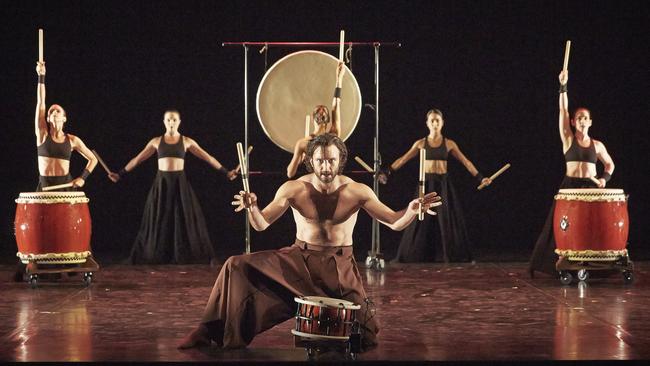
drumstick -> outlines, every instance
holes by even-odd
[[[345,31],[341,29],[340,34],[340,38],[339,57],[339,62],[343,62],[344,48]]]
[[[563,68],[564,71],[568,70],[569,53],[570,53],[571,42],[572,41],[568,40],[566,42],[564,59]]]
[[[488,178],[492,181],[495,179],[511,166],[510,162],[504,165],[504,166],[491,176]],[[479,190],[483,189],[487,184],[482,183],[476,188]]]
[[[241,166],[239,163],[235,169],[235,172],[239,172],[241,170]],[[253,149],[253,145],[249,145],[248,150],[248,154],[250,154]]]
[[[39,61],[41,64],[44,60],[44,38],[43,29],[39,29],[38,32],[39,39],[38,41]]]
[[[592,181],[593,182],[598,186],[600,186],[600,181],[595,177],[589,177]]]
[[[426,155],[425,149],[420,149],[419,172],[419,199],[423,201],[425,190],[425,167]],[[422,202],[420,202],[420,209],[418,215],[418,220],[423,222],[424,218],[424,212]]]
[[[308,114],[306,115],[305,124],[305,137],[308,137],[310,134],[310,115]]]
[[[356,157],[354,159],[365,169],[370,173],[374,173],[374,169],[373,169],[358,156],[354,156]]]
[[[50,186],[42,188],[42,191],[48,191],[66,188],[73,187],[73,183],[71,182],[68,183]]]
[[[243,186],[244,192],[248,193],[250,192],[248,178],[248,167],[246,163],[243,151],[243,147],[242,143],[238,142],[236,145],[238,154],[239,162],[242,172],[241,177],[242,175]]]
[[[91,150],[93,154],[94,154],[98,161],[107,173],[108,174],[112,173],[111,172],[110,170],[103,160],[95,150]]]

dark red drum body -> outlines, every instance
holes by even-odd
[[[360,306],[345,300],[314,296],[298,297],[294,298],[298,305],[296,316],[296,327],[290,331],[296,336],[307,338],[313,340],[336,340],[347,341],[351,334],[356,321],[356,310],[360,309]]]
[[[629,228],[629,221],[627,207],[627,198],[622,189],[560,189],[555,198],[555,205],[553,226],[556,245],[556,253],[571,260],[588,261],[612,261],[623,256],[627,256],[627,243]]]
[[[14,201],[17,202],[15,220],[15,234],[18,250],[17,256],[26,264],[32,262],[48,264],[84,263],[91,254],[90,244],[91,232],[91,219],[88,206],[89,200],[83,192],[34,192],[30,193],[20,193],[19,198]]]

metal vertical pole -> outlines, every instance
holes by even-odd
[[[249,167],[248,142],[248,118],[249,114],[248,105],[248,53],[249,49],[248,45],[245,44],[243,45],[244,49],[244,149],[246,170],[245,174],[248,174]],[[248,214],[246,211],[245,218],[245,253],[249,254],[251,250],[250,225]]]
[[[374,47],[375,51],[375,126],[374,153],[374,171],[376,172],[373,177],[373,189],[378,198],[379,196],[379,188],[378,173],[380,170],[381,163],[379,151],[379,47],[380,43],[375,43]],[[380,226],[378,221],[373,219],[374,223],[373,242],[374,254],[376,255],[381,252],[379,233]]]

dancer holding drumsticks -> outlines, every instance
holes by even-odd
[[[182,136],[178,131],[181,122],[180,113],[175,109],[165,111],[163,120],[166,130],[165,135],[151,139],[142,151],[137,155],[118,173],[110,173],[109,178],[116,183],[138,165],[156,153],[158,157],[158,172],[147,198],[140,228],[135,240],[128,262],[135,264],[160,264],[169,263],[176,264],[208,262],[216,258],[200,204],[184,172],[184,160],[187,151],[210,164],[213,168],[224,173],[229,180],[235,179],[237,175],[235,170],[227,170],[219,161],[202,149],[196,141],[186,136]]]
[[[295,240],[292,245],[278,249],[230,257],[223,266],[214,285],[199,326],[180,343],[179,348],[188,348],[213,342],[224,348],[245,348],[256,335],[295,316],[295,296],[321,296],[347,300],[361,306],[358,317],[363,346],[368,347],[376,343],[375,335],[378,330],[370,302],[367,298],[353,254],[353,233],[359,210],[363,209],[374,218],[395,230],[403,230],[422,210],[432,214],[430,208],[440,206],[440,199],[434,191],[411,201],[406,208],[396,212],[380,202],[371,188],[341,174],[347,159],[347,150],[342,140],[333,134],[323,134],[313,138],[307,146],[305,163],[310,174],[285,182],[278,190],[273,201],[263,208],[258,207],[257,196],[246,188],[234,196],[235,212],[245,211],[253,228],[259,231],[265,230],[291,208],[296,224]]]
[[[331,108],[331,116],[326,106],[322,105],[316,106],[312,112],[311,117],[316,129],[315,133],[309,135],[309,115],[306,120],[305,137],[296,142],[292,159],[287,168],[287,178],[293,178],[304,159],[306,148],[309,141],[315,137],[326,133],[330,133],[338,136],[341,132],[341,111],[340,107],[341,99],[341,91],[344,74],[346,69],[343,61],[345,32],[342,29],[340,33],[339,56],[339,60],[336,71],[336,85]]]
[[[615,167],[612,159],[603,143],[590,137],[588,131],[592,125],[591,112],[584,107],[576,108],[572,119],[569,112],[567,87],[568,81],[568,58],[570,42],[568,40],[565,55],[564,69],[559,74],[560,87],[559,92],[559,131],[566,163],[566,174],[559,188],[604,188],[611,177]],[[555,266],[558,256],[554,251],[556,247],[553,232],[553,214],[555,205],[554,201],[544,226],[536,242],[529,264],[529,275],[534,278],[534,270],[557,276],[558,272]],[[604,166],[603,174],[596,178],[597,173],[596,164],[599,160]]]
[[[36,71],[38,76],[37,93],[37,102],[35,116],[35,130],[38,158],[39,182],[36,191],[40,191],[49,186],[59,186],[64,190],[72,190],[76,187],[83,187],[87,178],[97,164],[97,160],[93,154],[79,137],[65,133],[63,129],[67,119],[66,111],[59,104],[52,104],[48,110],[46,106],[46,95],[45,80],[46,70],[43,58],[43,32],[39,29],[39,60],[36,66]],[[71,154],[73,149],[82,155],[87,161],[86,167],[79,177],[72,179],[69,171]]]
[[[424,166],[427,191],[434,191],[439,193],[442,198],[443,204],[436,209],[436,217],[427,216],[423,221],[414,221],[404,232],[394,262],[428,262],[436,260],[436,251],[432,244],[436,242],[434,237],[439,235],[442,250],[441,259],[445,262],[452,262],[471,261],[470,244],[458,196],[447,174],[447,162],[449,153],[462,163],[471,175],[475,177],[478,184],[489,185],[491,180],[482,176],[471,161],[462,153],[456,142],[443,136],[442,131],[444,121],[442,112],[437,109],[432,109],[427,112],[426,124],[429,130],[429,135],[424,138],[417,140],[407,152],[387,167],[380,171],[378,178],[381,184],[386,184],[390,175],[416,156],[421,149],[425,149],[425,159]]]

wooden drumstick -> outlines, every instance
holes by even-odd
[[[419,170],[419,187],[418,185],[419,193],[419,200],[423,200],[425,192],[425,170],[426,154],[425,149],[420,149]],[[420,209],[418,215],[418,220],[423,222],[424,218],[424,211],[423,206],[421,201],[420,204]]]
[[[509,168],[510,168],[511,164],[509,163],[508,163],[504,165],[504,166],[491,176],[488,178],[492,181],[495,179]],[[487,184],[482,183],[476,188],[479,190],[483,189]]]
[[[598,179],[595,177],[589,177],[592,181],[593,182],[599,187],[600,186],[600,182],[599,179]]]
[[[240,172],[241,168],[241,164],[238,164],[235,169],[235,172]],[[248,150],[248,154],[250,154],[253,149],[253,145],[249,145]]]
[[[566,42],[564,59],[563,68],[564,71],[568,70],[569,55],[570,53],[571,42],[572,41],[568,40]]]
[[[309,137],[311,132],[310,123],[311,123],[310,119],[310,115],[308,114],[306,115],[305,124],[305,137]]]
[[[39,57],[38,59],[41,64],[44,60],[44,36],[43,29],[39,29],[38,32],[39,37],[38,44]]]
[[[238,154],[239,162],[242,172],[241,176],[242,176],[243,186],[244,192],[249,193],[250,192],[248,178],[248,168],[247,163],[244,156],[243,147],[242,143],[238,142],[236,145]]]
[[[66,188],[72,187],[74,186],[72,182],[70,182],[68,183],[50,186],[42,188],[42,191],[49,191]]]
[[[340,32],[340,38],[339,57],[339,62],[343,62],[344,48],[345,32],[346,31],[342,30]]]
[[[103,160],[95,150],[91,150],[93,154],[94,154],[98,161],[107,173],[108,174],[112,173],[111,172],[111,171],[108,167]]]
[[[355,161],[356,161],[366,170],[370,173],[374,173],[375,171],[366,163],[358,156],[355,156]]]

